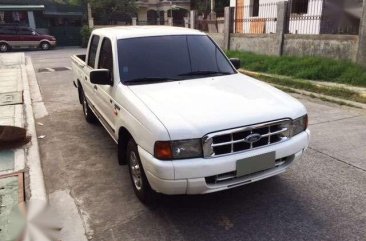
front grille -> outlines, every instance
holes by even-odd
[[[287,140],[289,136],[289,131],[291,120],[286,118],[285,120],[275,121],[258,124],[230,130],[223,131],[206,135],[203,139],[204,158],[214,157],[250,150],[277,143]]]

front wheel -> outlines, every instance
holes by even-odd
[[[141,202],[147,205],[153,205],[157,197],[157,194],[151,187],[144,172],[138,152],[137,145],[133,139],[131,138],[128,143],[127,148],[127,155],[130,177],[133,187],[134,192]]]
[[[51,47],[51,45],[47,42],[42,42],[40,46],[42,50],[49,50]]]

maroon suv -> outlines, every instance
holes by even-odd
[[[6,52],[13,48],[40,48],[43,50],[47,50],[51,48],[56,46],[56,38],[52,36],[38,33],[34,30],[28,27],[22,26],[4,25],[0,25],[0,52]]]

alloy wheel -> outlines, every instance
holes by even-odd
[[[133,182],[137,190],[140,191],[142,188],[142,177],[141,168],[135,152],[131,151],[133,152],[130,152],[130,166]]]

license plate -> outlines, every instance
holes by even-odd
[[[242,176],[269,169],[275,167],[275,152],[271,152],[269,153],[268,153],[240,160],[238,160],[236,164],[237,170],[237,177]]]

